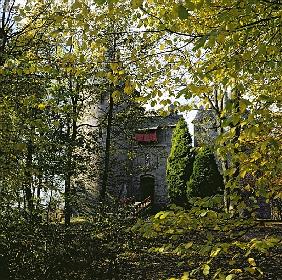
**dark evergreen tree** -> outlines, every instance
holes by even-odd
[[[192,140],[185,120],[182,117],[178,122],[172,136],[172,145],[170,154],[167,161],[167,174],[168,192],[171,202],[176,204],[181,205],[185,204],[187,200],[186,195],[186,186],[189,179],[192,173],[193,168],[194,154],[192,148]]]
[[[220,173],[213,153],[210,148],[206,147],[202,147],[197,155],[195,159],[193,168],[193,172],[189,181],[187,185],[187,194],[188,198],[193,197],[202,197],[211,196],[220,193],[224,188],[223,177]]]

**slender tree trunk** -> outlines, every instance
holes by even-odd
[[[225,175],[223,176],[224,180],[224,187],[225,185],[224,194],[224,200],[226,212],[229,213],[231,204],[230,197],[230,189],[229,185],[227,188],[227,183],[228,183],[230,179],[229,175]],[[225,159],[221,161],[221,167],[222,165],[223,174],[228,168],[228,161],[229,160]],[[220,134],[223,134],[224,132],[223,126],[221,124],[220,126]],[[226,144],[223,145],[226,146]]]
[[[24,185],[25,197],[29,214],[31,216],[32,216],[34,208],[33,198],[32,191],[32,173],[31,175],[32,164],[33,146],[31,141],[29,141],[27,145],[27,154],[26,158],[25,175],[25,181]]]
[[[74,171],[74,167],[73,154],[75,146],[75,144],[77,136],[77,107],[78,103],[77,96],[73,96],[75,97],[72,97],[72,105],[73,109],[72,114],[72,119],[71,126],[72,130],[68,147],[67,152],[67,162],[66,166],[65,183],[65,207],[64,211],[65,215],[65,225],[68,226],[70,225],[71,216],[72,212],[71,203],[72,198],[71,195],[71,179],[73,175]]]
[[[102,185],[100,193],[100,197],[101,201],[105,201],[107,186],[109,173],[110,155],[111,137],[111,133],[113,118],[113,108],[114,104],[112,94],[110,94],[109,101],[109,108],[107,116],[107,125],[106,136],[105,157],[103,174],[102,179]]]
[[[109,174],[110,159],[111,139],[111,135],[113,119],[113,114],[114,102],[112,94],[113,92],[116,88],[111,86],[109,86],[109,93],[110,91],[109,100],[109,107],[107,115],[106,139],[105,148],[104,168],[102,178],[102,184],[100,192],[100,200],[103,201],[105,200],[106,196],[107,187]],[[116,51],[116,41],[114,37],[113,41],[113,45],[111,49],[110,47],[109,54],[109,58],[110,62],[115,61]]]
[[[37,209],[39,209],[40,201],[41,194],[42,182],[42,174],[40,174],[38,178],[38,183],[36,195],[37,199],[37,206],[36,204]]]
[[[211,108],[215,111],[218,118],[218,130],[220,136],[224,133],[223,121],[224,121],[226,117],[222,116],[221,113],[223,112],[227,96],[225,95],[224,95],[220,98],[219,98],[217,89],[215,89],[214,94],[214,98],[213,102],[212,99],[208,98]],[[223,176],[224,180],[224,187],[225,185],[224,192],[224,201],[226,212],[229,212],[230,210],[231,203],[230,198],[230,194],[231,194],[229,185],[227,188],[227,183],[228,183],[230,179],[230,175],[225,175]],[[221,160],[221,165],[223,173],[229,168],[229,165],[227,157],[226,159]],[[226,146],[226,142],[222,145]]]
[[[49,219],[50,214],[52,201],[53,195],[53,190],[51,189],[50,197],[47,209],[46,220],[47,224],[49,224],[50,218]]]
[[[5,2],[1,4],[1,2],[0,1],[0,5],[2,5],[2,11],[3,10],[1,15],[0,30],[0,66],[3,66],[5,62],[5,49],[7,42],[7,34],[5,29],[6,27],[5,17],[6,15],[6,7],[7,5],[6,0]]]
[[[55,171],[53,166],[52,172],[51,183],[52,189],[51,187],[50,197],[47,209],[46,218],[47,224],[49,224],[50,218],[50,213],[52,209],[52,205],[53,193],[54,185],[54,181]]]
[[[238,124],[234,124],[231,128],[235,128],[235,133],[232,142],[234,146],[234,154],[236,154],[239,152],[238,148],[235,147],[235,145],[239,140],[239,138],[241,134],[241,129],[240,122],[236,123]],[[240,162],[237,160],[231,164],[234,166],[232,166],[235,170],[232,176],[232,178],[229,178],[232,180],[233,184],[235,184],[239,177],[240,173]],[[235,94],[234,103],[234,110],[235,114],[239,114],[240,112],[239,102],[241,97],[241,94],[239,90],[236,90]],[[240,195],[240,191],[237,189],[233,190],[233,194]],[[236,207],[233,208],[235,208],[234,210],[236,211]]]
[[[65,225],[68,226],[70,225],[71,213],[71,171],[69,170],[66,171],[65,186],[65,207],[64,211],[65,217]],[[69,168],[71,168],[71,160],[68,160],[67,166],[67,170]]]

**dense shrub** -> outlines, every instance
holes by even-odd
[[[170,154],[167,161],[167,174],[168,192],[170,200],[174,203],[180,205],[186,203],[186,185],[188,180],[192,173],[193,166],[194,154],[192,148],[192,139],[185,121],[182,117],[178,122],[172,136],[172,145]]]
[[[121,261],[119,256],[123,254],[125,250],[131,241],[129,234],[126,230],[132,225],[132,218],[130,218],[130,209],[111,204],[99,206],[95,207],[95,214],[84,219],[76,219],[76,222],[67,227],[60,223],[55,223],[43,224],[39,222],[29,222],[16,212],[9,215],[0,216],[0,280],[6,280],[10,279],[17,280],[36,280],[42,279],[46,280],[61,279],[67,280],[112,279],[117,272],[117,267]]]
[[[219,171],[214,155],[210,148],[206,147],[201,147],[195,159],[193,167],[193,172],[190,179],[187,184],[187,194],[188,198],[193,197],[202,197],[211,196],[220,193],[224,188],[223,178]]]

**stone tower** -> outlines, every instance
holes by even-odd
[[[193,121],[192,122],[194,126],[194,146],[205,146],[203,145],[213,146],[218,135],[218,125],[215,111],[211,109],[206,110],[202,108],[200,108],[197,113]]]

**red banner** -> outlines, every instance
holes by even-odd
[[[156,131],[152,131],[154,132],[145,133],[141,133],[135,134],[135,140],[138,142],[156,142],[157,140],[157,136]]]

